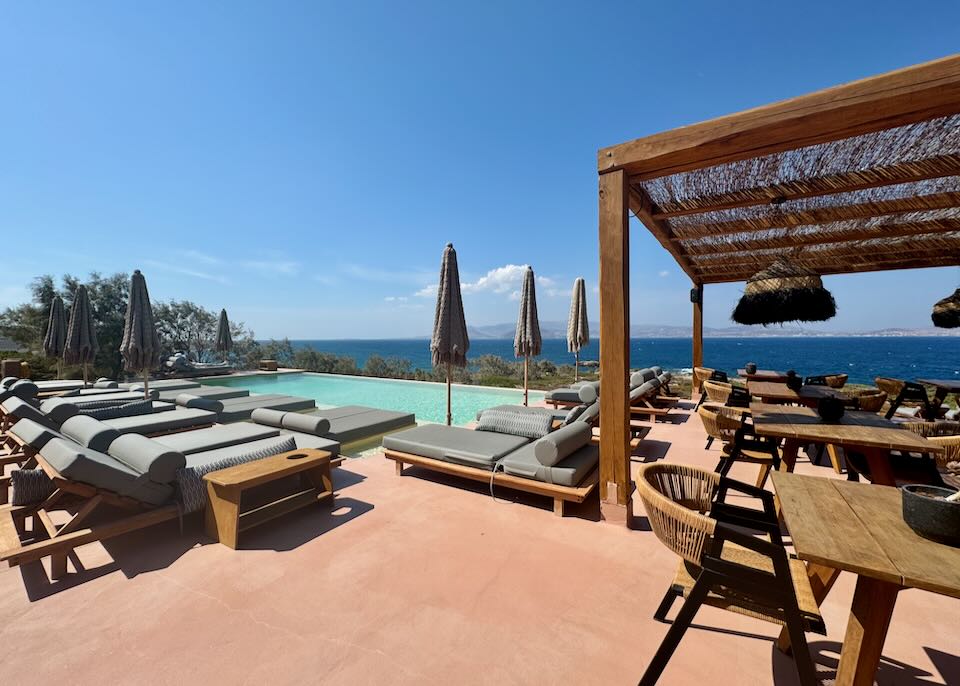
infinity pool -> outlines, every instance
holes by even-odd
[[[203,384],[244,388],[254,393],[277,393],[312,398],[320,408],[347,405],[362,405],[391,410],[414,412],[419,422],[446,422],[446,384],[308,373],[296,374],[256,375],[201,380]],[[522,404],[522,390],[455,385],[452,390],[453,423],[465,424],[475,419],[478,410],[501,404]],[[531,404],[544,400],[544,392],[530,391]]]

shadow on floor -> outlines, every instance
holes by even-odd
[[[99,543],[111,559],[108,563],[88,568],[82,562],[83,546],[69,556],[69,574],[63,579],[51,581],[43,562],[35,562],[21,566],[21,573],[28,599],[33,602],[119,570],[128,579],[143,573],[167,569],[191,549],[215,543],[205,535],[202,512],[184,516],[182,524],[176,520],[166,522],[138,531],[131,532]],[[323,504],[300,509],[282,516],[242,534],[238,554],[245,550],[274,550],[279,552],[292,550],[372,510],[372,504],[339,495],[339,491],[361,482],[366,477],[339,467],[332,473],[337,491],[332,509]]]
[[[878,667],[875,683],[880,685],[913,686],[930,686],[934,684],[948,684],[957,683],[960,678],[960,659],[929,648],[924,648],[936,666],[939,675],[883,656]],[[824,684],[832,684],[836,679],[842,645],[837,641],[818,640],[808,643],[820,682]],[[774,683],[778,686],[792,686],[799,683],[793,658],[782,653],[774,647],[770,650]]]
[[[632,451],[631,456],[631,462],[640,463],[647,463],[665,459],[672,445],[671,442],[645,439],[640,442],[637,448]]]

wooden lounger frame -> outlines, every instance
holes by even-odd
[[[38,454],[34,459],[53,481],[55,491],[42,502],[30,505],[0,507],[0,561],[7,561],[10,567],[51,557],[50,580],[58,580],[67,574],[67,558],[77,547],[92,542],[101,541],[179,517],[179,507],[175,504],[153,507],[116,493],[66,479]],[[102,511],[105,506],[123,510],[126,514],[89,527],[82,526],[93,513]],[[68,522],[59,526],[53,523],[49,512],[68,509],[75,512]],[[32,518],[32,527],[28,532],[26,524],[28,518]]]
[[[574,487],[552,484],[499,472],[493,473],[493,484],[552,498],[554,505],[554,514],[563,517],[566,502],[582,503],[596,488],[599,480],[599,467],[595,467],[584,479],[579,486]],[[442,473],[487,483],[491,482],[491,471],[479,468],[467,466],[403,452],[385,449],[384,454],[386,458],[395,461],[397,476],[403,475],[404,464],[421,467]]]

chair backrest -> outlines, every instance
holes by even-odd
[[[877,389],[870,389],[858,392],[854,397],[858,402],[858,408],[863,411],[872,412],[879,412],[882,408],[887,398],[887,393]]]
[[[884,377],[876,377],[875,382],[878,388],[892,398],[896,397],[904,387],[905,383],[903,380]]]
[[[839,389],[844,387],[848,379],[848,374],[833,374],[825,376],[826,383],[829,387]]]
[[[704,404],[699,407],[697,411],[708,435],[724,442],[732,442],[738,429],[742,426],[742,414],[731,408]]]
[[[693,373],[694,379],[694,387],[698,389],[702,388],[703,383],[709,379],[715,370],[711,368],[699,367],[694,367]]]
[[[732,384],[713,381],[705,381],[703,386],[709,401],[724,404],[727,402],[732,391]]]
[[[907,422],[901,426],[926,438],[932,442],[944,448],[944,454],[934,455],[938,466],[944,467],[951,462],[960,461],[960,421],[945,421]]]
[[[721,370],[713,370],[709,380],[718,382],[727,383],[730,381],[726,372]]]
[[[808,376],[804,378],[803,384],[811,386],[827,386],[827,380],[826,376],[820,375],[814,375],[812,376]]]
[[[661,542],[684,559],[696,565],[700,565],[705,545],[715,530],[715,521],[707,515],[719,484],[720,476],[713,472],[684,464],[658,462],[641,465],[636,481],[638,494],[643,502],[652,529]]]

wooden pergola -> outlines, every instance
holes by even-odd
[[[702,298],[705,284],[742,281],[786,254],[797,265],[828,274],[960,265],[960,54],[599,150],[600,353],[602,388],[600,492],[606,518],[627,518],[631,501],[629,403],[626,385],[610,381],[629,377],[629,216],[631,212],[657,239],[691,279],[693,308],[693,366],[702,366]],[[942,294],[928,294],[930,305]]]

